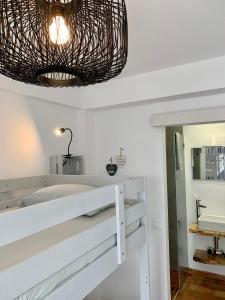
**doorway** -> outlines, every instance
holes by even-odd
[[[193,300],[208,299],[212,300],[225,298],[225,266],[211,265],[211,266],[200,263],[193,260],[196,249],[204,249],[204,253],[206,252],[208,246],[213,246],[212,238],[203,237],[189,232],[191,223],[196,219],[196,207],[195,202],[197,194],[192,193],[192,202],[189,193],[186,200],[189,212],[187,217],[188,233],[188,244],[192,246],[189,249],[188,258],[189,268],[187,271],[187,278],[183,288],[176,299],[178,300],[188,299]],[[151,125],[162,130],[166,133],[166,128],[175,126],[182,127],[193,126],[195,134],[196,132],[195,125],[200,125],[207,124],[209,125],[225,123],[225,107],[219,107],[217,108],[211,108],[196,110],[182,111],[167,113],[163,113],[152,115],[151,120]],[[208,201],[214,204],[219,201],[223,205],[225,204],[224,197],[225,192],[221,193],[221,199],[215,196],[216,191],[219,189],[223,190],[225,187],[224,183],[215,183],[215,190],[211,188],[214,184],[206,184],[203,182],[199,184],[206,196],[209,197]],[[185,154],[189,152],[189,163],[185,158],[185,168],[189,175],[190,182],[187,182],[187,173],[186,176],[186,185],[188,184],[199,186],[190,175],[193,173],[192,165],[190,161],[191,156],[190,147],[186,147],[186,137],[185,139]],[[168,226],[165,231],[165,244],[167,247],[169,243],[168,234]],[[168,215],[167,197],[165,197],[164,213]],[[225,238],[220,240],[220,246],[225,252]],[[168,300],[169,298],[169,292],[170,282],[168,279],[167,284]],[[169,263],[165,269],[167,275],[169,275]],[[215,191],[214,196],[209,198],[211,191]],[[164,143],[166,147],[166,134],[164,135]],[[207,138],[211,134],[207,128]],[[196,139],[196,143],[199,143],[199,134]],[[198,170],[197,174],[202,174],[202,170]],[[186,190],[188,195],[189,186],[186,186]],[[165,171],[164,175],[167,176],[167,171],[165,167]],[[166,163],[166,155],[164,155],[164,160]],[[223,130],[223,135],[225,134],[225,130]],[[219,211],[225,212],[225,209]],[[210,272],[207,271],[210,266]],[[214,141],[212,141],[212,145],[214,145]],[[214,207],[221,207],[217,205]],[[166,181],[164,186],[166,186]]]
[[[168,200],[169,240],[170,262],[171,294],[172,299],[180,299],[203,300],[207,299],[214,300],[225,299],[225,202],[224,198],[225,190],[225,123],[215,123],[213,124],[206,124],[166,127],[166,134],[167,183]]]

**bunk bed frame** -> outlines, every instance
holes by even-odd
[[[96,229],[93,235],[93,240],[89,241],[90,247],[95,245],[95,237],[105,232],[107,234],[116,234],[117,243],[97,259],[82,269],[63,284],[58,287],[45,298],[47,300],[69,300],[74,299],[79,300],[83,299],[123,263],[131,252],[139,249],[140,265],[140,300],[150,300],[150,290],[149,265],[147,208],[146,187],[146,183],[144,178],[123,178],[117,177],[113,178],[94,176],[70,176],[45,175],[33,177],[5,180],[0,181],[0,198],[1,208],[15,205],[14,199],[43,187],[59,184],[81,184],[92,185],[98,188],[89,191],[57,199],[16,210],[10,210],[0,214],[0,247],[4,247],[11,243],[72,219],[83,215],[110,204],[115,203],[116,209],[116,214],[114,218],[114,223],[111,222],[106,228]],[[24,288],[12,280],[27,271],[25,263],[15,268],[9,268],[0,272],[0,299],[9,300],[13,299],[21,294]],[[126,238],[125,233],[125,224],[124,199],[134,198],[134,194],[140,202],[133,212],[133,219],[140,216],[140,227]],[[43,255],[32,260],[32,266],[34,273],[26,283],[26,287],[32,287],[39,282],[44,279],[42,272],[39,273],[38,265],[41,260],[48,259]],[[67,257],[61,255],[60,260],[61,267],[67,264]],[[49,271],[48,263],[46,260],[46,272]]]

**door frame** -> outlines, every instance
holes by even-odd
[[[166,293],[169,300],[171,299],[170,288],[170,273],[169,250],[169,246],[168,229],[169,231],[168,222],[168,200],[167,191],[166,156],[166,127],[179,126],[191,125],[204,124],[217,123],[221,123],[225,122],[225,107],[220,107],[216,108],[184,111],[178,112],[165,113],[155,114],[151,116],[151,126],[160,128],[163,132],[163,155],[162,159],[164,163],[163,178],[164,176],[164,183],[162,187],[165,196],[164,199],[164,212],[166,227],[163,233],[164,235],[165,254],[166,266],[166,289],[167,287]]]

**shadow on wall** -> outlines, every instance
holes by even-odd
[[[5,93],[1,93],[0,125],[1,131],[0,161],[1,169],[0,179],[3,179],[15,177],[31,176],[43,172],[44,166],[43,156],[44,158],[44,152],[39,133],[31,113],[30,108],[27,103],[27,99],[22,97]]]
[[[51,155],[66,154],[67,152],[67,147],[69,139],[69,135],[67,133],[59,137],[55,135],[55,130],[58,128],[62,128],[66,127],[72,129],[74,136],[73,141],[70,148],[72,154],[79,155],[85,155],[85,146],[86,138],[84,133],[84,116],[83,112],[74,108],[69,107],[50,102],[45,101],[45,100],[27,99],[27,108],[31,117],[37,133],[41,142],[41,146],[45,154],[44,159],[44,163],[47,167],[46,172],[49,172],[49,158]],[[47,87],[45,91],[48,91]]]

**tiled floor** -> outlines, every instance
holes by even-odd
[[[196,274],[197,275],[188,275],[187,279],[186,280],[182,289],[176,298],[176,300],[225,300],[225,279],[224,281],[216,278],[211,278],[205,275],[204,276]]]

